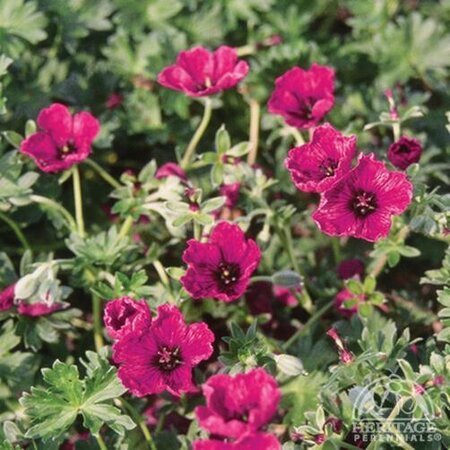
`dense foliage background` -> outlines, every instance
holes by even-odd
[[[28,434],[33,405],[26,416],[18,398],[32,386],[45,386],[40,368],[51,367],[56,359],[78,366],[82,379],[98,375],[97,387],[111,375],[107,361],[93,353],[92,328],[99,311],[92,311],[91,296],[105,300],[127,295],[148,299],[152,309],[171,299],[187,299],[178,281],[184,267],[180,256],[192,231],[191,224],[171,227],[180,210],[160,212],[166,199],[150,195],[161,187],[152,181],[156,167],[181,155],[200,120],[202,104],[156,83],[157,73],[176,60],[177,53],[198,44],[212,49],[224,44],[235,47],[251,66],[250,74],[239,87],[215,98],[212,120],[197,152],[215,151],[216,131],[224,124],[233,145],[249,139],[250,106],[262,107],[257,162],[263,171],[242,170],[240,183],[245,186],[238,204],[226,217],[241,220],[264,252],[258,275],[270,276],[286,269],[297,270],[287,250],[287,239],[293,239],[294,256],[312,299],[311,305],[299,294],[300,304],[292,308],[279,304],[259,317],[258,327],[244,300],[229,305],[213,301],[183,301],[182,309],[188,321],[205,320],[216,333],[215,355],[197,376],[199,382],[218,370],[217,357],[221,354],[221,365],[233,373],[263,365],[278,374],[284,397],[273,428],[286,450],[301,447],[289,439],[291,430],[306,423],[321,431],[321,414],[342,418],[346,432],[330,434],[330,444],[315,443],[316,448],[339,448],[351,426],[347,411],[333,409],[333,398],[349,401],[345,391],[354,383],[364,385],[368,376],[388,372],[400,373],[405,380],[418,378],[420,364],[447,378],[446,388],[434,399],[442,418],[439,428],[450,443],[449,406],[450,342],[448,312],[437,300],[437,288],[443,305],[450,308],[449,196],[448,87],[450,1],[266,0],[0,0],[0,231],[0,288],[31,272],[35,262],[56,261],[62,283],[73,290],[57,293],[72,307],[47,317],[32,319],[4,312],[0,347],[0,449],[27,448],[52,449],[84,429],[80,418],[70,428],[53,423],[49,430]],[[309,67],[313,61],[336,69],[336,104],[326,119],[345,134],[356,134],[359,148],[386,160],[386,152],[393,139],[384,90],[392,88],[402,119],[402,131],[421,140],[424,150],[420,163],[409,169],[415,188],[415,200],[406,216],[396,221],[389,238],[373,244],[358,240],[332,239],[318,231],[310,216],[318,196],[297,192],[283,163],[288,149],[296,144],[279,117],[267,114],[266,105],[276,78],[293,66]],[[32,161],[16,153],[21,141],[36,128],[33,121],[41,109],[56,101],[79,110],[89,110],[101,121],[101,134],[95,143],[92,158],[122,184],[113,192],[90,163],[81,166],[84,213],[89,238],[70,235],[58,207],[41,201],[44,196],[73,211],[73,192],[67,176],[40,174]],[[165,396],[152,428],[158,449],[186,449],[199,433],[192,411],[202,398],[184,398],[178,403]],[[385,308],[367,307],[349,321],[329,307],[344,284],[335,271],[341,260],[357,257],[364,261],[369,279],[351,286],[355,294],[379,292],[374,304],[385,298]],[[102,428],[108,448],[134,449],[146,448],[140,433],[116,411],[101,418],[114,429]],[[193,183],[203,190],[203,199],[217,197],[222,174],[199,166],[192,174]],[[331,377],[330,366],[339,364],[338,354],[326,332],[334,324],[358,359],[352,366],[340,365]],[[131,212],[136,220],[146,217],[133,227],[140,240],[125,239],[116,231]],[[304,372],[289,359],[287,370],[273,354],[289,354],[301,360]],[[155,403],[155,398],[128,399],[140,413]],[[141,175],[142,193],[134,197],[134,179],[129,170]],[[95,438],[76,443],[76,449],[98,448]],[[20,227],[27,242],[19,242],[12,229]],[[104,400],[121,395],[120,387],[114,386]],[[94,435],[104,422],[92,420]],[[432,449],[428,442],[413,448]],[[160,418],[172,414],[168,425]],[[315,420],[305,414],[316,410]],[[263,327],[270,316],[272,327]],[[118,400],[116,406],[129,413]]]

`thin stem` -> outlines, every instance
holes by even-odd
[[[289,130],[291,134],[295,139],[296,143],[297,146],[304,145],[305,143],[305,141],[302,135],[299,130],[293,127],[289,127]]]
[[[340,246],[340,242],[339,238],[331,238],[332,248],[335,261],[336,264],[339,264],[342,258],[341,257]]]
[[[285,226],[283,231],[285,244],[291,264],[294,270],[305,280],[305,277],[295,256],[293,242],[290,228],[289,226]],[[309,313],[312,308],[312,300],[308,291],[305,283],[302,288],[303,306]]]
[[[250,281],[253,283],[256,282],[263,282],[261,281],[268,282],[272,282],[272,277],[270,276],[253,276]]]
[[[381,257],[374,261],[373,267],[371,271],[370,269],[370,274],[375,277],[377,277],[383,270],[387,262],[388,258],[387,259],[387,254],[383,254]],[[401,242],[405,240],[408,235],[410,231],[409,227],[406,224],[399,232],[396,238],[396,242],[400,243]]]
[[[118,237],[123,239],[124,238],[128,235],[132,226],[134,222],[134,220],[132,216],[128,216],[122,225],[121,229],[120,229]]]
[[[311,328],[311,326],[315,324],[329,309],[331,309],[334,304],[334,300],[330,301],[320,309],[307,321],[305,325],[294,333],[283,345],[283,348],[286,352],[294,342]]]
[[[98,436],[95,436],[96,440],[98,445],[101,450],[108,450],[106,445],[99,432]]]
[[[256,161],[258,148],[259,137],[260,115],[261,108],[259,102],[251,98],[248,103],[250,107],[250,127],[249,132],[250,142],[251,146],[250,151],[247,157],[247,163],[250,165],[254,165]]]
[[[394,142],[395,140],[395,142],[399,140],[401,136],[401,128],[400,121],[399,121],[392,123]]]
[[[30,250],[30,246],[25,236],[17,224],[5,214],[2,212],[0,212],[0,219],[4,221],[12,229],[15,234],[17,238],[21,243],[25,250]]]
[[[133,419],[139,426],[147,444],[150,450],[157,450],[155,443],[151,435],[150,431],[145,422],[141,416],[136,410],[133,405],[132,405],[127,401],[122,398],[120,400],[125,408],[129,412]]]
[[[80,175],[79,170],[77,165],[75,165],[72,170],[73,186],[74,191],[75,213],[78,232],[81,237],[85,237],[85,231],[83,213],[81,186]]]
[[[100,297],[93,293],[92,298],[92,309],[94,329],[94,340],[95,346],[97,353],[104,345],[102,330],[102,322],[101,318],[102,308],[102,301]]]
[[[398,438],[399,444],[403,449],[408,450],[414,450],[414,448],[405,442],[402,434],[396,429],[395,425],[392,425],[393,420],[397,417],[407,400],[409,400],[409,397],[402,397],[395,405],[388,417],[384,419],[384,423],[380,430],[380,434],[388,430]],[[375,448],[376,441],[372,441],[366,450],[371,450]]]
[[[70,212],[61,205],[53,200],[39,195],[30,195],[30,199],[35,202],[53,209],[56,211],[60,212],[67,222],[70,230],[74,231],[78,228],[75,220]]]
[[[197,129],[191,139],[186,149],[183,157],[181,163],[182,168],[186,169],[189,165],[194,154],[198,144],[202,137],[208,125],[211,118],[212,108],[212,100],[208,97],[205,99],[203,116]]]
[[[153,260],[153,265],[158,274],[159,277],[164,286],[170,286],[170,281],[167,275],[163,266],[159,260],[155,260],[154,262]]]
[[[199,224],[195,221],[194,220],[193,227],[194,239],[200,241],[202,236],[202,232],[200,224]]]
[[[85,160],[85,163],[89,165],[93,170],[97,172],[100,177],[102,178],[114,188],[116,189],[121,187],[120,183],[116,180],[103,168],[96,162],[93,160],[89,158]]]

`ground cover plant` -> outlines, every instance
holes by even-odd
[[[35,449],[167,450],[444,449],[450,445],[450,278],[449,109],[448,80],[450,3],[446,1],[266,0],[0,0],[0,450]]]

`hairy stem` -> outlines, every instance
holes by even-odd
[[[334,304],[334,299],[325,305],[320,309],[312,316],[310,318],[303,327],[296,331],[283,345],[283,348],[286,352],[294,342],[311,328],[311,326],[315,324],[329,309],[331,309]]]
[[[103,439],[99,433],[98,436],[95,436],[97,443],[100,449],[101,450],[108,450],[108,449]]]
[[[122,398],[120,400],[125,408],[129,413],[133,419],[138,425],[143,435],[149,449],[152,450],[157,450],[155,443],[151,435],[150,431],[145,422],[145,421],[135,408],[127,401]]]
[[[47,207],[59,212],[64,218],[66,221],[68,226],[71,231],[77,231],[77,225],[75,220],[70,212],[66,210],[63,206],[51,199],[38,195],[30,195],[30,199],[36,203],[40,204],[45,207]]]
[[[184,169],[188,167],[195,153],[196,148],[202,137],[208,125],[211,118],[212,108],[212,100],[208,96],[205,100],[203,116],[197,129],[191,139],[185,151],[183,158],[182,157],[181,165]]]
[[[85,237],[85,230],[83,214],[82,196],[81,187],[80,175],[79,171],[78,166],[75,165],[72,170],[73,185],[74,195],[75,209],[75,213],[77,228],[78,232],[81,237]]]
[[[250,151],[247,157],[247,163],[250,165],[254,165],[256,161],[258,148],[259,137],[260,115],[261,108],[259,102],[251,98],[248,103],[250,107],[250,125],[249,134],[250,142],[251,146]]]
[[[10,219],[7,215],[2,212],[0,212],[0,219],[4,221],[13,231],[25,250],[30,250],[30,246],[25,236],[19,227],[14,220]]]
[[[91,167],[95,172],[109,184],[114,188],[116,189],[121,187],[120,183],[116,180],[103,168],[96,162],[93,160],[89,158],[85,160],[85,163]]]
[[[132,216],[128,216],[122,225],[122,226],[119,232],[119,238],[125,238],[129,233],[134,222],[134,220]]]

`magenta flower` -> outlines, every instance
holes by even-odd
[[[329,124],[325,124],[317,127],[314,131],[312,139],[309,143],[296,147],[289,151],[285,164],[286,168],[290,171],[293,182],[299,190],[306,192],[322,192],[330,188],[331,186],[351,169],[351,163],[356,151],[356,136],[346,137],[336,130]]]
[[[44,302],[31,303],[27,303],[20,299],[17,305],[17,310],[20,315],[31,317],[37,317],[49,315],[66,308],[67,304],[62,303],[58,303],[48,304]]]
[[[226,438],[238,438],[244,434],[256,432],[269,423],[277,411],[280,398],[280,392],[276,380],[263,369],[257,368],[243,374],[239,374],[234,377],[222,374],[212,376],[202,387],[207,405],[197,407],[195,411],[200,427],[212,434]]]
[[[248,286],[251,276],[258,266],[261,256],[260,251],[255,241],[246,238],[239,226],[225,222],[220,222],[212,231],[207,243],[202,243],[194,239],[188,240],[188,245],[183,254],[183,260],[188,266],[186,273],[180,280],[184,287],[194,299],[200,299],[210,297],[227,302],[235,300],[242,296]]]
[[[364,263],[360,259],[354,258],[356,259],[347,259],[341,262],[338,267],[337,271],[339,278],[344,280],[349,279],[355,277],[361,278],[363,276],[365,269]]]
[[[390,146],[388,150],[388,158],[391,163],[396,167],[404,171],[409,165],[419,162],[422,152],[422,147],[420,142],[416,139],[403,136],[401,138]]]
[[[192,369],[202,361],[208,359],[213,351],[214,335],[205,323],[186,324],[182,315],[178,308],[172,305],[166,304],[158,307],[158,315],[149,328],[141,334],[129,333],[120,338],[113,346],[113,361],[119,365],[118,375],[123,385],[138,397],[160,393],[166,390],[175,395],[194,390],[195,387],[192,382]]]
[[[0,292],[0,312],[8,310],[12,308],[14,303],[14,295],[15,283],[11,285],[10,285]]]
[[[335,298],[335,307],[338,313],[345,317],[350,319],[354,314],[358,312],[359,304],[365,300],[364,294],[358,295],[353,294],[349,289],[345,288],[340,291]],[[351,305],[347,306],[345,303],[351,301]]]
[[[223,184],[220,188],[220,194],[226,198],[225,202],[225,206],[229,208],[233,208],[237,203],[239,198],[241,184],[239,182],[235,182],[237,183]]]
[[[227,46],[222,46],[213,52],[211,52],[202,47],[196,47],[189,50],[180,52],[178,56],[175,64],[165,68],[158,76],[158,82],[167,88],[183,92],[189,96],[196,97],[209,96],[231,88],[238,84],[247,74],[249,70],[247,62],[238,59],[237,53],[235,49]]]
[[[135,300],[129,297],[124,297],[108,302],[104,310],[104,321],[108,334],[114,339],[119,339],[131,332],[137,335],[141,334],[149,328],[151,324],[151,312],[145,300]]]
[[[67,107],[59,103],[55,103],[39,112],[37,122],[41,130],[31,135],[22,142],[20,152],[29,155],[43,172],[57,172],[65,170],[87,158],[91,152],[91,145],[100,130],[100,125],[96,118],[87,112],[81,112],[72,116]]]
[[[112,92],[109,96],[105,104],[106,107],[111,110],[117,108],[122,105],[124,100],[124,96],[121,94],[116,92]]]
[[[334,104],[334,70],[327,66],[322,66],[314,63],[308,71],[298,67],[294,67],[275,80],[275,88],[268,103],[268,109],[270,113],[277,114],[283,116],[287,124],[302,129],[307,129],[316,126],[332,108]]]
[[[321,231],[329,235],[340,236],[351,236],[369,241],[376,241],[387,236],[391,227],[391,216],[403,213],[411,202],[413,189],[412,185],[404,173],[388,171],[383,163],[376,160],[373,154],[369,155],[361,155],[357,166],[328,190],[323,193],[318,208],[313,214],[313,218]]]
[[[183,182],[187,182],[188,180],[187,176],[185,172],[178,164],[171,162],[164,164],[156,171],[155,178],[158,179],[163,179],[172,176],[178,178]]]
[[[193,443],[193,450],[281,450],[281,445],[274,435],[266,433],[251,433],[253,434],[246,435],[235,441],[231,442],[216,440],[198,440]]]

